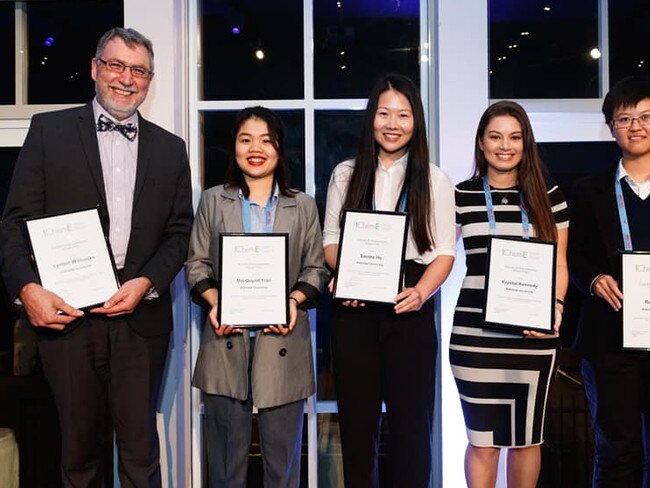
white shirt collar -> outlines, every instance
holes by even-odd
[[[387,168],[383,166],[380,158],[378,156],[378,169],[385,171],[390,171],[396,168],[405,169],[407,165],[408,161],[408,152],[407,152]]]

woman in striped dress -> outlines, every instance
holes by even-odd
[[[568,282],[566,255],[568,227],[568,206],[559,188],[545,179],[529,119],[522,107],[513,102],[503,101],[491,105],[481,117],[475,140],[475,169],[473,178],[456,185],[457,222],[461,228],[466,255],[467,271],[456,308],[450,346],[450,361],[460,396],[469,442],[465,457],[465,472],[468,487],[495,487],[500,449],[508,448],[507,465],[508,486],[523,488],[536,486],[541,463],[540,446],[543,441],[543,427],[549,387],[556,368],[556,352],[559,345],[558,331]],[[486,193],[491,194],[496,235],[522,237],[526,223],[522,224],[522,200],[530,222],[530,236],[557,242],[555,335],[546,335],[531,331],[512,333],[482,328],[486,258],[490,231]]]

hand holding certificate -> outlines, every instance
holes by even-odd
[[[218,323],[238,327],[265,327],[272,325],[288,323],[288,269],[287,248],[288,234],[220,234],[220,241]]]
[[[407,215],[403,213],[354,210],[346,210],[340,243],[334,293],[334,298],[346,300],[358,300],[363,302],[394,303],[395,296],[400,292],[407,233]]]
[[[486,272],[484,319],[485,326],[522,331],[526,330],[543,332],[549,334],[554,332],[553,327],[555,316],[555,277],[556,243],[549,242],[492,236],[490,241],[488,252],[488,268]]]
[[[621,253],[622,271],[622,290],[624,298],[622,311],[623,317],[623,348],[628,349],[635,349],[650,350],[650,252],[636,252],[630,251]]]
[[[77,309],[86,309],[103,303],[118,290],[119,284],[109,244],[103,231],[98,208],[87,209],[35,218],[25,219],[25,225],[36,270],[43,288],[59,296],[68,304]]]

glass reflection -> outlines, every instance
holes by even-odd
[[[15,103],[15,25],[14,14],[15,8],[13,2],[0,2],[0,58],[3,62],[4,70],[3,81],[0,85],[0,105],[6,105]]]
[[[366,98],[376,78],[384,72],[396,72],[407,76],[419,83],[420,32],[419,27],[419,0],[358,0],[352,1],[314,0],[314,88],[316,98]]]
[[[228,0],[203,0],[200,13],[203,23],[201,31],[203,90],[202,99],[209,100],[252,99],[288,99],[303,98],[303,0],[242,0],[237,2]]]
[[[608,6],[609,11],[610,71],[610,81],[612,85],[626,76],[637,75],[650,75],[650,53],[647,48],[647,27],[650,22],[650,10],[647,0],[627,0],[623,2],[609,1]]]
[[[568,2],[550,2],[543,0],[489,0],[489,74],[491,98],[597,98],[599,94],[598,59],[590,54],[593,48],[598,48],[598,0],[575,0]]]
[[[215,111],[202,113],[203,121],[203,190],[221,184],[224,180],[227,163],[232,151],[232,127],[237,111]],[[291,175],[292,186],[302,191],[305,189],[304,122],[304,112],[300,110],[276,110],[285,127],[285,143]]]
[[[94,95],[94,87],[90,74],[90,64],[95,52],[97,41],[111,27],[123,25],[123,2],[116,0],[92,0],[81,2],[58,1],[42,2],[27,2],[27,9],[29,40],[28,103],[33,104],[68,103],[81,103],[89,101]]]
[[[318,414],[318,486],[330,488],[344,488],[343,469],[338,414],[324,414]],[[380,486],[384,486],[391,477],[389,463],[387,457],[387,440],[390,433],[390,427],[386,415],[382,413],[382,422],[380,434],[379,451],[379,476]]]
[[[316,200],[322,225],[327,193],[327,189],[331,173],[336,165],[346,159],[352,158],[356,154],[359,132],[364,111],[342,111],[316,111],[315,116],[315,174]],[[335,400],[334,384],[330,360],[331,355],[330,350],[329,328],[331,303],[331,294],[323,293],[317,310],[316,349],[316,358],[318,382],[318,389],[317,396],[318,400]]]

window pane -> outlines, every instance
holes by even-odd
[[[397,72],[410,77],[419,84],[419,0],[357,0],[353,2],[329,0],[314,0],[314,62],[315,98],[366,98],[376,78],[384,72]]]
[[[490,0],[489,5],[489,42],[490,98],[597,98],[599,94],[598,60],[591,56],[591,50],[598,47],[598,11],[597,0],[576,0],[561,2],[549,2],[545,0]]]
[[[243,0],[236,2],[221,0],[204,0],[201,7],[202,21],[201,38],[203,81],[203,98],[207,100],[252,99],[284,99],[303,98],[303,15],[302,0]]]
[[[0,105],[15,104],[15,23],[14,16],[15,8],[13,2],[0,2],[0,58],[3,62],[4,66],[3,71],[3,80],[0,84]]]
[[[646,0],[627,0],[623,2],[610,1],[608,5],[609,11],[610,69],[610,81],[612,85],[626,76],[635,75],[650,75],[650,54],[647,48],[647,32],[650,21],[650,9]]]
[[[80,2],[27,2],[27,13],[29,28],[29,62],[28,103],[33,104],[66,103],[81,103],[89,101],[94,95],[94,85],[90,76],[91,59],[93,58],[98,40],[109,28],[123,25],[123,2],[119,0],[95,0]]]
[[[11,300],[6,291],[3,280],[0,279],[0,351],[10,351],[13,347],[13,327],[17,316]],[[20,149],[17,147],[0,147],[0,216],[4,209],[8,191],[14,168]]]
[[[232,141],[231,132],[235,116],[238,111],[203,112],[204,143],[203,188],[206,189],[223,183],[228,160],[232,152]],[[276,110],[282,120],[285,130],[285,144],[286,156],[290,167],[292,187],[305,191],[304,120],[304,112],[300,110],[290,110],[282,111]]]
[[[361,123],[364,111],[316,111],[315,116],[315,173],[316,199],[322,224],[327,194],[327,189],[331,173],[335,166],[342,161],[354,157],[356,152]],[[316,348],[316,354],[318,381],[318,400],[334,400],[335,396],[332,372],[329,329],[330,320],[331,294],[325,292],[321,297],[317,311]]]

